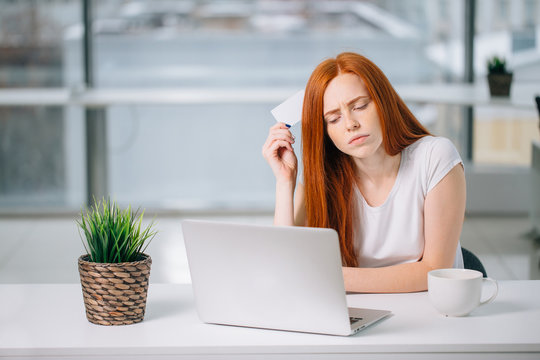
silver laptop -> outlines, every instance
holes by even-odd
[[[368,309],[347,308],[337,231],[330,229],[299,227],[285,227],[235,224],[192,220],[184,220],[182,226],[198,316],[203,322],[217,324],[348,336],[389,315],[391,311]]]

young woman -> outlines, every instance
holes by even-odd
[[[313,72],[306,86],[302,116],[303,184],[297,184],[297,159],[292,146],[296,140],[282,122],[273,126],[263,147],[263,154],[273,170],[276,180],[275,225],[323,227],[335,229],[339,234],[346,291],[355,292],[404,292],[423,291],[427,289],[427,273],[432,269],[464,266],[459,241],[465,210],[465,180],[462,160],[452,143],[445,138],[432,136],[418,121],[397,94],[381,70],[367,58],[354,53],[342,53],[335,58],[324,61]]]

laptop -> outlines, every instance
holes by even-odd
[[[337,231],[333,229],[252,225],[192,220],[183,220],[182,227],[197,312],[200,320],[207,323],[346,336],[353,334],[389,315],[391,311],[370,309],[347,308]]]

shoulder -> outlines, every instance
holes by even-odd
[[[418,159],[424,158],[428,162],[435,160],[436,161],[442,159],[461,159],[457,150],[452,141],[444,137],[434,136],[425,136],[409,146],[405,149],[410,157]]]
[[[426,135],[416,141],[407,147],[407,149],[420,149],[424,150],[429,149],[436,147],[446,146],[450,146],[454,147],[453,143],[448,139],[444,137],[436,136]]]
[[[416,142],[410,146],[417,145],[411,149],[410,157],[418,170],[419,170],[422,188],[425,196],[436,185],[458,164],[463,162],[455,146],[449,139],[442,137],[426,136]]]

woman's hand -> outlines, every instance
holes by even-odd
[[[297,174],[297,158],[294,152],[292,145],[295,141],[294,137],[286,125],[282,123],[278,123],[271,127],[266,141],[262,148],[262,154],[269,164],[278,182],[291,182],[295,183]]]

